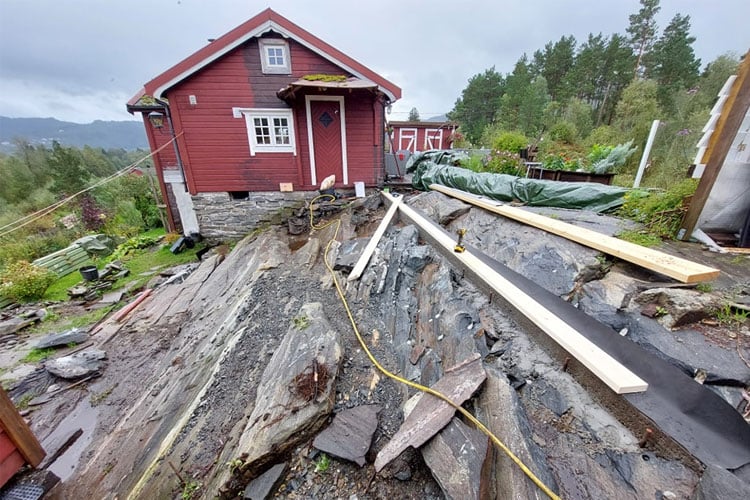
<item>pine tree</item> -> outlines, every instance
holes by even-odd
[[[483,73],[477,74],[470,79],[466,88],[462,91],[462,95],[457,99],[453,109],[448,115],[449,119],[454,120],[460,123],[462,133],[472,143],[478,142],[485,127],[493,122],[501,97],[504,91],[504,79],[493,67]]]
[[[525,54],[516,63],[513,73],[507,76],[505,92],[500,101],[497,120],[505,130],[517,130],[528,136],[536,136],[541,130],[545,108],[549,100],[546,81],[543,76],[533,77],[531,69]]]
[[[637,13],[629,16],[630,24],[626,31],[631,36],[629,40],[634,51],[637,56],[633,75],[634,79],[640,76],[648,76],[644,71],[643,60],[650,52],[656,39],[657,31],[657,25],[655,19],[656,15],[660,9],[659,0],[640,0],[641,8]]]
[[[420,120],[420,116],[417,108],[413,107],[410,111],[408,117],[408,121],[417,122],[421,121]]]
[[[576,40],[572,35],[567,37],[563,36],[555,43],[550,42],[545,45],[544,51],[536,51],[532,62],[529,69],[532,76],[543,76],[546,80],[550,97],[554,100],[562,101],[573,95],[565,84],[567,75],[572,69],[574,65]]]
[[[673,94],[681,89],[687,89],[693,86],[697,81],[699,76],[700,62],[695,56],[692,46],[696,38],[690,35],[690,15],[683,16],[678,13],[672,19],[659,39],[654,45],[652,52],[648,58],[651,76],[659,84],[658,97],[663,109],[672,110]]]

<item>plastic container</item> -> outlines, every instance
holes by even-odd
[[[85,281],[92,281],[98,279],[99,275],[98,271],[96,266],[85,266],[80,268],[79,267],[79,272]]]

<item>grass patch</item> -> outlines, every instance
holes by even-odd
[[[616,236],[620,239],[646,247],[654,247],[659,245],[662,241],[660,237],[650,233],[631,230],[624,231]]]
[[[24,410],[28,408],[30,402],[34,397],[31,393],[27,393],[22,397],[16,405],[17,410]]]
[[[196,262],[195,253],[205,245],[198,243],[194,248],[185,250],[177,254],[172,254],[168,246],[154,247],[139,250],[132,253],[122,260],[125,267],[130,271],[129,275],[116,281],[111,290],[116,290],[129,284],[132,291],[140,288],[146,284],[155,274],[141,275],[145,273],[158,272],[163,269],[191,262]]]
[[[98,321],[108,314],[115,306],[111,305],[106,307],[95,309],[87,313],[80,315],[71,317],[63,318],[56,314],[54,315],[54,319],[50,320],[46,320],[31,330],[35,334],[43,334],[69,330],[75,328],[85,329]]]
[[[63,301],[68,300],[67,290],[83,281],[81,275],[77,270],[65,276],[61,277],[50,285],[50,286],[45,293],[43,300],[52,301]]]
[[[43,348],[45,349],[33,348],[21,361],[25,363],[36,363],[47,358],[55,352],[55,348]]]

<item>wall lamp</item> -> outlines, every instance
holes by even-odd
[[[150,122],[154,128],[159,129],[163,128],[164,124],[164,114],[156,111],[148,113],[148,118]]]

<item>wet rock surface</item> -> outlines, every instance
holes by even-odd
[[[261,408],[262,395],[270,391],[294,400],[286,382],[259,391],[264,372],[284,340],[290,350],[306,342],[301,309],[304,304],[319,302],[330,330],[339,334],[341,364],[326,405],[328,414],[370,404],[382,407],[364,467],[315,450],[312,434],[256,468],[253,479],[242,477],[232,494],[242,496],[249,482],[283,460],[288,465],[266,494],[273,498],[459,498],[440,471],[451,454],[470,496],[477,492],[476,460],[481,459],[480,498],[546,498],[543,492],[502,452],[490,445],[485,456],[459,456],[449,444],[439,465],[422,456],[425,449],[444,445],[441,434],[420,449],[407,448],[377,475],[372,463],[377,455],[396,434],[406,414],[403,404],[417,392],[376,372],[357,340],[320,257],[333,232],[329,227],[294,243],[274,229],[241,242],[225,259],[211,257],[183,282],[155,290],[154,297],[126,321],[107,346],[108,362],[100,377],[80,390],[67,391],[33,412],[31,426],[44,430],[74,412],[93,395],[107,395],[95,409],[95,429],[83,429],[93,434],[71,479],[64,482],[50,498],[114,497],[179,498],[182,488],[173,466],[183,478],[199,485],[195,496],[218,496],[229,472],[250,457],[241,445],[243,432],[276,419]],[[530,337],[502,302],[485,293],[421,239],[415,227],[392,224],[359,281],[345,284],[345,292],[362,337],[384,367],[404,377],[430,386],[445,376],[446,368],[478,355],[488,380],[463,405],[487,425],[549,488],[565,498],[684,498],[697,494],[702,470],[639,446],[640,439],[617,419],[622,416],[603,406]],[[435,221],[443,220],[449,232],[468,227],[467,241],[605,323],[689,372],[701,367],[706,373],[704,383],[720,382],[721,377],[746,383],[750,372],[740,356],[750,337],[738,329],[734,338],[724,330],[699,323],[669,331],[655,319],[642,316],[635,298],[644,283],[665,280],[544,232],[458,205],[444,217],[436,209],[446,197],[432,192],[416,197]],[[369,214],[368,200],[358,203],[339,234],[343,244],[356,235],[365,241],[383,213]],[[742,404],[741,387],[714,386],[737,404]],[[589,224],[620,224],[597,215]],[[479,451],[480,435],[465,440]],[[469,426],[461,417],[453,417],[457,428]],[[742,282],[742,274],[732,277],[732,287]],[[707,493],[713,479],[704,474]],[[573,219],[576,211],[558,216]],[[717,475],[720,485],[732,482]],[[290,408],[273,408],[280,415]]]

